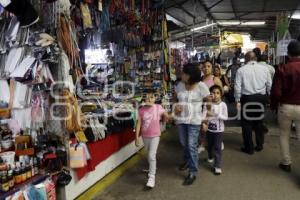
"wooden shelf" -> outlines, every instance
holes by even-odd
[[[2,153],[10,151],[15,151],[14,147],[12,147],[8,149],[7,149],[4,150],[3,148],[1,152],[0,150],[0,153]]]

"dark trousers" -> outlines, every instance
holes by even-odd
[[[256,140],[256,146],[259,148],[263,148],[264,140],[263,120],[264,118],[265,107],[267,99],[266,95],[254,94],[256,95],[243,95],[241,99],[242,112],[241,115],[241,121],[243,140],[245,149],[249,152],[253,152],[254,150],[254,146],[252,138],[252,132],[254,129]]]
[[[206,133],[207,145],[208,157],[209,159],[213,159],[214,157],[214,167],[217,168],[221,168],[222,152],[221,148],[223,139],[223,132],[214,133],[209,131]]]

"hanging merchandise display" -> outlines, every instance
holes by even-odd
[[[0,1],[5,11],[1,14],[0,27],[0,108],[0,199],[56,199],[58,195],[66,199],[73,199],[82,193],[107,173],[129,157],[139,149],[131,147],[135,138],[134,129],[136,122],[136,109],[144,102],[144,91],[149,88],[156,89],[157,103],[163,103],[166,109],[170,110],[171,84],[174,71],[170,63],[166,17],[162,6],[165,1],[105,0],[21,0]],[[97,180],[87,174],[92,173],[111,157],[119,153],[127,155],[118,160],[114,159],[106,164],[105,172]],[[64,194],[58,193],[60,187],[65,187]],[[185,61],[179,61],[181,66]],[[68,188],[70,182],[73,188]]]

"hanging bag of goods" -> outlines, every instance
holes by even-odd
[[[65,104],[65,120],[64,125],[65,123],[65,129],[70,133],[75,132],[83,130],[82,129],[81,124],[82,126],[83,119],[80,107],[79,106],[78,102],[74,94],[72,94],[69,90],[65,89],[61,92],[61,103]]]
[[[73,168],[81,168],[87,165],[87,155],[86,151],[83,146],[79,143],[74,146],[72,146],[69,148],[70,162],[70,167]]]
[[[74,32],[73,34],[72,24],[73,24],[71,20],[69,20],[66,16],[62,15],[60,17],[60,26],[58,30],[58,39],[60,44],[66,53],[67,57],[68,57],[71,68],[71,69],[75,70],[77,76],[79,72],[80,71],[76,70],[77,66],[76,66],[79,62],[80,58],[79,56],[79,52],[76,41],[76,36]]]

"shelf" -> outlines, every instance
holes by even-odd
[[[1,200],[6,198],[22,189],[24,187],[29,184],[31,184],[35,185],[40,183],[45,180],[48,176],[46,175],[37,175],[33,177],[25,182],[14,186],[14,188],[9,191],[4,193],[2,192],[0,192],[0,198]]]
[[[3,148],[1,152],[0,150],[0,154],[3,153],[10,151],[15,151],[14,147],[13,147],[9,149],[5,149],[5,151]]]

